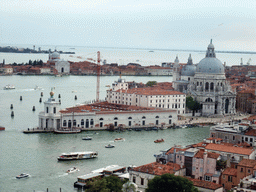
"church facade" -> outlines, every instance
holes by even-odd
[[[221,61],[216,58],[214,47],[211,40],[211,42],[208,46],[205,58],[201,60],[198,64],[193,65],[191,56],[189,57],[187,65],[181,68],[178,62],[178,58],[176,58],[173,71],[173,86],[177,91],[181,91],[193,97],[197,101],[201,104],[201,112],[202,116],[223,115],[236,113],[235,105],[236,101],[236,92],[232,90],[230,84],[226,79],[225,72],[225,68]]]

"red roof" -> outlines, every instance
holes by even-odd
[[[222,174],[225,175],[237,176],[237,169],[233,168],[226,168]]]
[[[188,179],[193,182],[193,185],[197,187],[209,189],[216,190],[223,187],[222,186],[222,185],[207,181],[195,179],[189,178]]]
[[[154,175],[162,175],[168,173],[173,174],[177,171],[181,169],[181,166],[175,163],[167,162],[167,164],[163,164],[156,162],[152,162],[154,163],[151,163],[137,167],[133,168],[134,171],[146,173]]]
[[[250,155],[252,154],[254,150],[252,149],[245,148],[239,147],[230,146],[219,144],[209,143],[205,148],[205,149],[217,151],[223,152],[227,152],[232,153],[246,155]]]
[[[238,165],[248,167],[254,168],[252,167],[256,166],[256,160],[248,159],[244,159],[241,161],[240,162]]]

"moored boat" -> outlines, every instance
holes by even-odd
[[[164,139],[158,139],[153,142],[156,143],[164,142]]]
[[[92,140],[92,137],[86,136],[87,137],[82,137],[82,140]]]
[[[62,153],[57,159],[60,161],[78,160],[88,159],[95,158],[98,156],[98,152],[87,151],[85,152],[76,152],[66,153]]]
[[[74,167],[73,167],[69,169],[68,168],[67,173],[72,173],[80,171],[78,168]]]
[[[15,87],[16,86],[12,85],[9,84],[5,86],[4,89],[4,90],[8,90],[15,89]]]
[[[29,177],[29,174],[24,173],[20,173],[22,174],[16,176],[17,179]]]
[[[62,130],[54,130],[54,133],[59,134],[68,134],[79,133],[82,131],[79,129],[71,129],[73,130],[68,129],[64,129]]]
[[[5,127],[0,126],[0,131],[4,131],[5,129]]]
[[[109,144],[104,147],[106,148],[114,148],[115,146],[116,145]]]
[[[114,139],[114,141],[125,141],[125,139],[123,138],[118,138]]]

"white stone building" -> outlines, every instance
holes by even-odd
[[[190,95],[201,104],[202,110],[202,115],[205,116],[216,115],[235,114],[236,112],[235,108],[236,98],[236,93],[231,88],[225,77],[225,69],[223,64],[216,57],[213,44],[211,42],[208,47],[205,58],[201,60],[198,64],[194,65],[193,66],[191,57],[190,57],[187,65],[181,69],[180,65],[178,63],[178,59],[176,58],[174,67],[173,72],[173,83],[175,90],[184,92]]]
[[[152,87],[138,88],[128,89],[128,85],[124,80],[120,79],[116,83],[112,84],[112,89],[108,90],[107,91],[106,100],[110,103],[129,105],[136,106],[147,107],[151,107],[176,110],[178,115],[181,114],[185,114],[185,108],[186,96],[183,92],[175,91],[165,90],[159,87]]]
[[[44,111],[39,113],[39,129],[57,129],[70,128],[70,129],[74,127],[89,130],[90,128],[95,129],[107,129],[112,124],[115,128],[119,127],[126,128],[142,128],[151,127],[155,126],[162,127],[170,126],[177,121],[177,113],[175,110],[169,109],[170,110],[145,107],[132,106],[128,105],[115,104],[106,102],[96,103],[85,105],[81,105],[71,108],[67,108],[63,110],[59,110],[59,102],[55,101],[53,97],[54,92],[51,92],[51,97],[44,104]]]
[[[145,67],[146,72],[147,70],[148,75],[159,76],[171,76],[172,74],[172,69],[168,67],[154,66],[148,66],[150,67]]]
[[[70,64],[69,62],[62,59],[60,59],[60,54],[56,51],[50,54],[49,55],[49,59],[47,63],[54,67],[56,70],[58,74],[69,74],[70,72]]]

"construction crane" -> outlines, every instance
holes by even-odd
[[[96,102],[99,102],[99,98],[100,86],[100,51],[98,51],[97,54],[97,81],[96,96]]]
[[[250,57],[247,63],[248,67],[250,65],[251,59]]]

